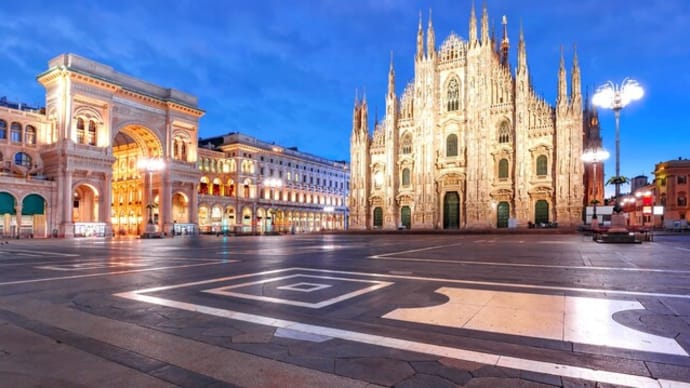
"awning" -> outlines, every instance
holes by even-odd
[[[13,215],[16,214],[15,199],[11,194],[4,192],[0,193],[0,214],[9,214]]]
[[[44,214],[45,200],[40,196],[35,194],[31,194],[24,199],[22,205],[22,215],[27,215]]]

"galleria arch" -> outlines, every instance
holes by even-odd
[[[110,67],[70,54],[64,54],[49,61],[49,69],[37,78],[46,89],[46,114],[51,126],[48,137],[56,146],[43,154],[46,175],[53,176],[59,189],[56,200],[56,235],[67,237],[89,233],[108,235],[113,234],[141,234],[147,221],[147,205],[155,202],[153,220],[162,233],[170,234],[177,223],[175,214],[183,214],[180,224],[196,224],[196,185],[200,176],[196,168],[196,140],[198,133],[198,121],[204,112],[197,107],[197,98],[182,92],[153,85],[117,72]],[[166,167],[150,174],[140,169],[138,163],[141,158],[161,159]],[[173,193],[184,198],[173,203]]]

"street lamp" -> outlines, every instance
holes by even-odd
[[[620,169],[620,111],[631,102],[643,98],[644,91],[637,81],[626,77],[620,85],[616,85],[610,81],[598,88],[592,98],[592,103],[596,106],[607,109],[611,109],[615,112],[616,159],[615,196],[617,201],[620,194],[620,186],[621,182]]]
[[[264,180],[264,185],[270,189],[269,194],[270,192],[270,201],[271,223],[271,231],[272,233],[274,228],[275,222],[274,218],[275,216],[275,210],[273,209],[274,195],[273,189],[282,187],[283,183],[281,179],[277,178],[268,178]]]
[[[586,163],[592,163],[593,168],[594,193],[593,191],[594,200],[590,202],[593,204],[593,213],[592,220],[597,220],[596,209],[596,203],[598,200],[598,191],[597,168],[598,163],[605,161],[610,155],[608,151],[602,148],[597,147],[589,150],[584,153],[581,158]]]
[[[150,237],[154,235],[158,232],[157,227],[153,220],[153,207],[155,206],[152,193],[152,175],[154,171],[161,171],[165,166],[163,160],[158,158],[140,158],[137,163],[138,168],[148,173],[148,200],[146,206],[148,210],[148,219],[144,234],[145,237]]]

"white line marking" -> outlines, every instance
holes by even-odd
[[[511,263],[493,262],[487,262],[460,260],[434,259],[409,258],[401,257],[382,257],[379,255],[367,256],[368,259],[381,260],[401,261],[424,262],[443,263],[469,265],[505,266],[508,267],[525,267],[548,268],[573,269],[623,271],[665,273],[690,273],[690,270],[674,270],[647,268],[632,267],[609,267],[587,266],[574,266],[560,265],[538,264]]]
[[[176,285],[114,294],[116,296],[132,300],[216,316],[300,332],[312,335],[331,337],[356,342],[445,357],[516,369],[614,384],[619,384],[640,387],[660,387],[662,382],[650,377],[598,370],[582,367],[524,359],[485,352],[474,351],[401,339],[297,322],[253,314],[176,301],[142,294],[154,290],[159,290],[183,287],[185,285]],[[690,387],[690,383],[664,380],[664,383],[678,387]],[[272,273],[294,269],[293,268],[270,271],[265,271]],[[218,279],[194,283],[200,284],[218,281]],[[240,276],[256,276],[258,273]]]
[[[226,260],[217,262],[174,266],[150,268],[133,270],[110,272],[103,273],[89,274],[66,276],[34,279],[14,281],[4,282],[0,282],[0,286],[21,284],[50,281],[55,280],[60,280],[84,278],[111,275],[117,275],[131,273],[151,271],[180,268],[185,268],[201,266],[214,265],[235,262],[237,260]]]
[[[0,253],[7,255],[15,254],[25,256],[55,256],[74,257],[79,256],[79,254],[65,253],[56,252],[36,251],[16,249],[13,248],[6,251],[4,250],[0,251]]]
[[[690,251],[690,249],[687,248],[675,247],[676,249],[686,251]]]
[[[253,300],[298,306],[317,309],[324,307],[370,292],[389,286],[392,282],[334,277],[326,276],[308,275],[298,274],[291,275],[245,283],[206,290],[202,290],[204,292]],[[281,298],[256,295],[238,292],[226,291],[226,290],[250,286],[257,284],[263,284],[293,278],[298,278],[300,277],[346,281],[364,283],[374,283],[371,286],[359,289],[352,292],[318,302],[314,303],[302,302]]]
[[[436,249],[441,248],[450,247],[459,245],[463,245],[463,243],[456,243],[454,244],[450,244],[434,246],[424,248],[408,250],[396,252],[386,253],[378,255],[372,256],[375,257],[382,257],[394,255],[398,254],[409,253],[418,252]]]

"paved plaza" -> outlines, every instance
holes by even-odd
[[[0,245],[0,385],[13,387],[142,386],[222,387],[357,387],[380,386],[415,387],[592,387],[597,386],[690,387],[690,234],[659,234],[644,244],[597,244],[588,236],[537,231],[529,234],[324,234],[240,237],[207,236],[146,240],[132,239],[12,240]]]

